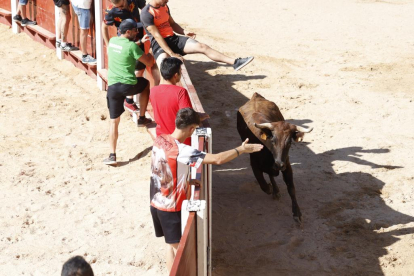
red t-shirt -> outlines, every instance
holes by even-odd
[[[150,94],[150,98],[151,104],[153,108],[154,114],[154,118],[157,124],[156,131],[157,136],[164,134],[172,134],[175,128],[175,121],[177,112],[181,109],[189,107],[192,108],[192,106],[187,90],[181,86],[165,84],[161,84],[152,88]],[[185,142],[185,144],[190,145],[192,140],[189,137]]]

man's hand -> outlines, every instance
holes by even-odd
[[[141,42],[142,44],[145,43],[145,42],[150,40],[148,34],[146,34],[142,37],[144,38],[141,38]]]
[[[189,183],[190,185],[194,185],[200,187],[201,189],[202,184],[199,180],[195,179],[191,179]]]
[[[263,147],[263,145],[261,144],[248,144],[249,140],[248,137],[242,144],[240,148],[240,150],[244,153],[251,153],[260,151]]]
[[[179,59],[184,62],[184,58],[180,55],[176,53],[173,53],[169,56],[174,57],[175,57]]]
[[[184,30],[184,35],[193,39],[197,38],[196,37],[196,34],[192,32],[190,32],[186,30]]]

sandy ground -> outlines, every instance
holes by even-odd
[[[216,64],[199,55],[187,56],[186,64],[205,109],[212,119],[215,153],[236,146],[241,142],[236,129],[236,110],[256,92],[275,102],[289,122],[315,128],[302,143],[295,144],[290,150],[298,201],[305,219],[301,228],[292,219],[290,199],[281,177],[276,178],[283,196],[277,202],[261,191],[250,169],[248,155],[214,169],[213,238],[213,275],[414,275],[414,177],[413,172],[414,136],[414,48],[413,1],[264,1],[256,3],[244,0],[171,1],[170,5],[174,19],[197,33],[197,39],[231,56],[255,55],[255,61],[240,73],[235,73],[231,67]],[[97,90],[94,81],[65,61],[56,60],[53,52],[27,38],[24,34],[13,35],[9,29],[0,25],[0,52],[3,64],[0,69],[1,116],[0,163],[0,275],[58,275],[63,261],[78,253],[91,262],[96,275],[165,275],[163,241],[154,237],[148,207],[149,148],[152,142],[147,134],[137,132],[126,114],[122,117],[118,154],[123,162],[117,169],[104,166],[100,162],[107,154],[107,132],[108,124],[105,94]]]

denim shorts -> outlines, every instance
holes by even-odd
[[[90,27],[90,11],[89,9],[85,9],[79,8],[73,5],[73,3],[72,2],[72,6],[74,10],[74,11],[77,15],[80,28],[81,29],[89,29]]]
[[[23,5],[27,5],[28,1],[29,0],[19,0],[19,4],[25,6]]]

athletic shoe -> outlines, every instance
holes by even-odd
[[[27,18],[23,19],[21,22],[21,26],[32,25],[37,25],[37,22],[35,21],[30,20]]]
[[[138,121],[138,127],[143,127],[147,125],[148,124],[152,123],[152,120],[144,117],[145,118],[139,118]]]
[[[66,43],[66,45],[64,46],[60,45],[61,50],[64,51],[68,52],[71,51],[75,51],[79,50],[79,48],[74,46],[70,43]]]
[[[97,63],[96,59],[95,59],[89,55],[85,56],[87,57],[82,57],[82,63],[86,64],[95,65]]]
[[[115,165],[117,164],[116,157],[117,156],[111,155],[109,157],[103,160],[103,163],[107,165]]]
[[[237,71],[241,69],[248,64],[255,58],[253,57],[249,57],[245,58],[237,58],[234,63],[233,66],[233,68]]]
[[[22,17],[20,15],[17,14],[13,17],[13,21],[17,22],[22,23]]]
[[[130,112],[133,113],[138,113],[139,111],[139,109],[135,103],[131,104],[127,103],[125,99],[124,104],[124,108]]]
[[[56,40],[56,48],[60,48],[61,46],[61,41]]]

